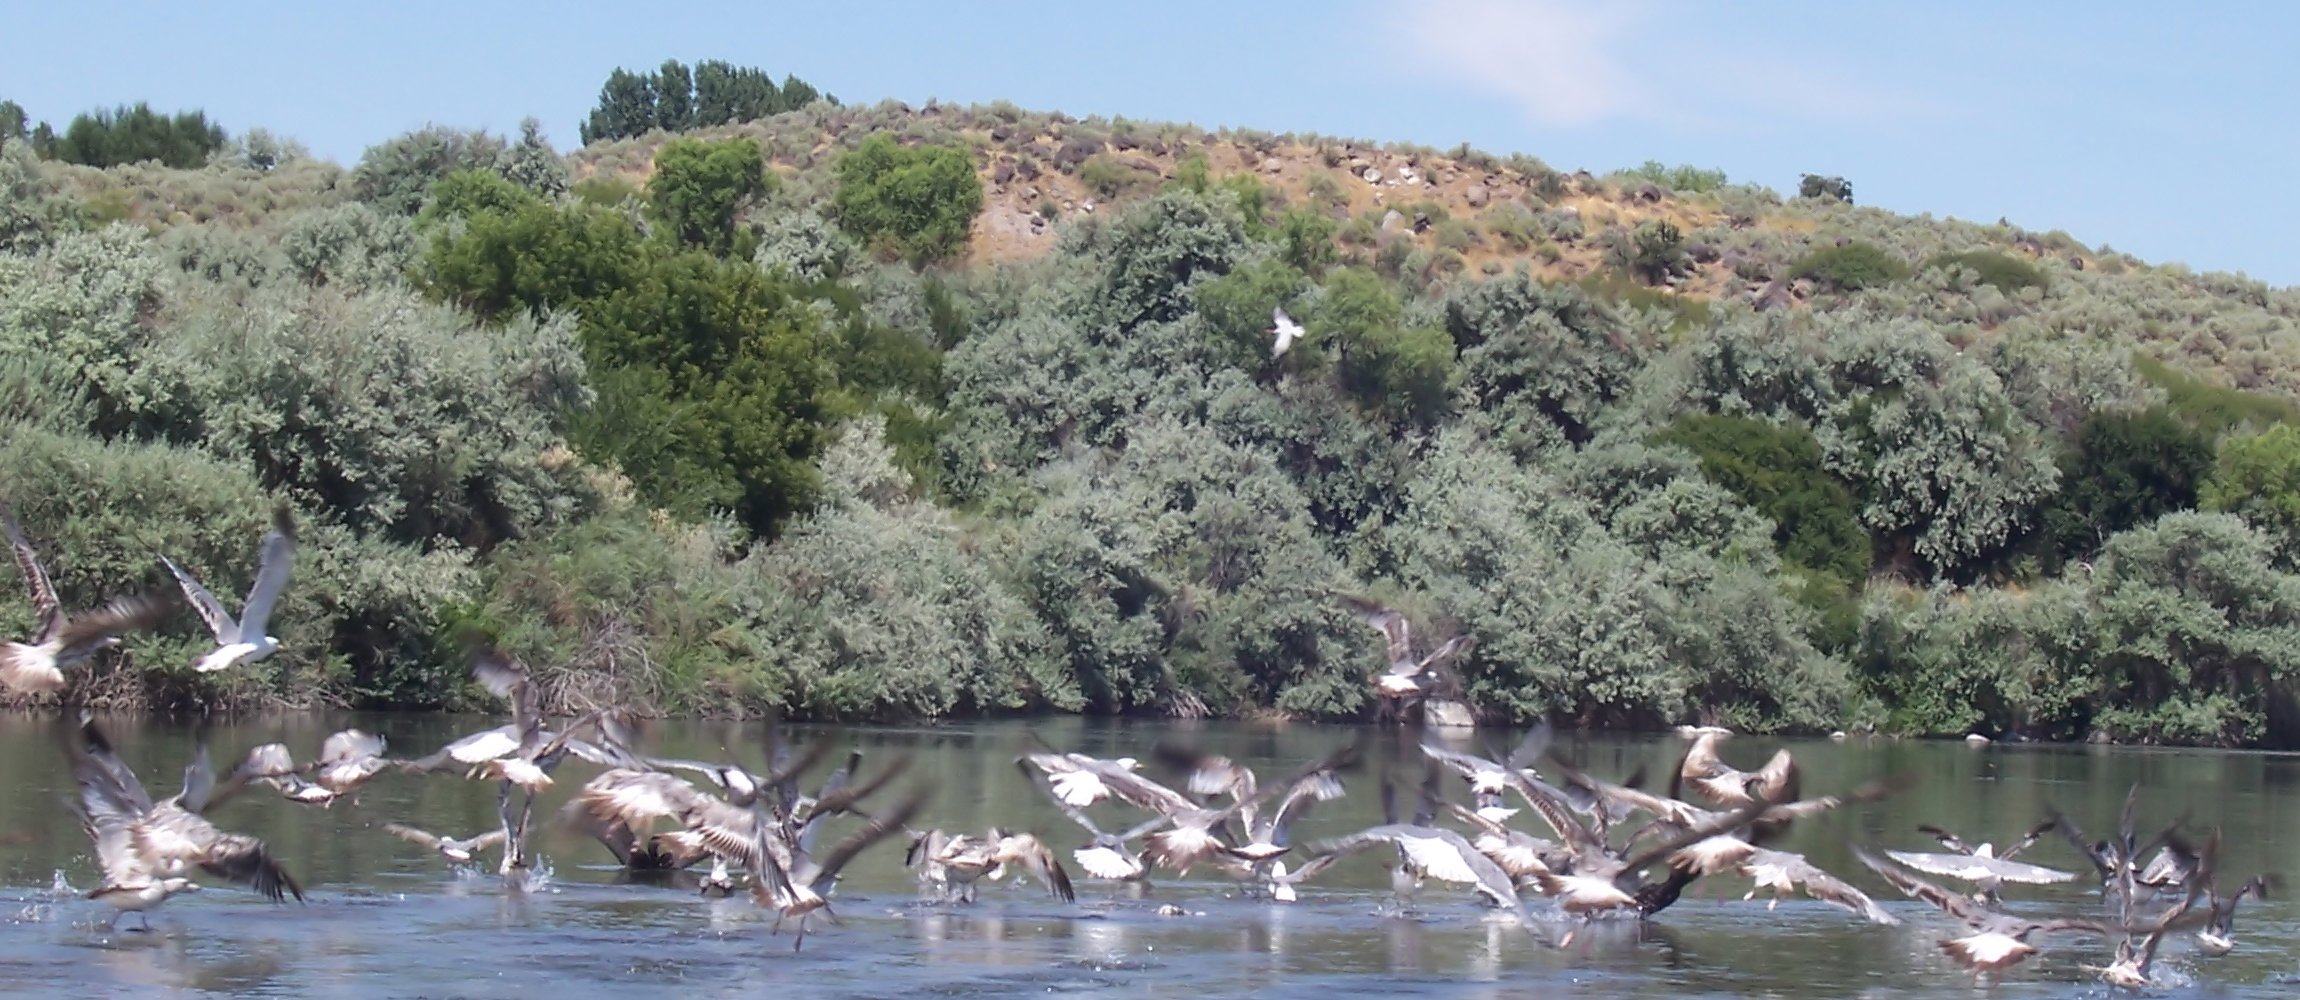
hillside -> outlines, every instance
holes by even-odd
[[[560,155],[532,124],[516,138],[437,127],[385,140],[349,169],[242,136],[197,169],[75,166],[0,147],[0,488],[74,608],[167,583],[149,556],[164,551],[223,592],[243,588],[268,505],[290,503],[306,526],[273,660],[218,676],[191,674],[189,622],[130,640],[72,677],[71,697],[123,707],[456,707],[485,696],[463,679],[462,638],[481,632],[531,663],[557,709],[623,702],[666,713],[891,718],[1049,712],[1364,718],[1381,651],[1342,596],[1370,596],[1404,611],[1427,642],[1472,634],[1462,692],[1487,717],[1637,728],[1709,720],[1741,728],[2296,746],[2300,729],[2300,293],[2081,245],[2064,234],[1889,214],[1820,189],[1797,198],[1686,167],[1564,173],[1534,158],[971,107],[814,104],[740,124],[644,133],[645,106],[587,124],[624,137]],[[1300,319],[1307,336],[1272,358],[1272,310]],[[3,602],[0,628],[28,625],[28,607]]]

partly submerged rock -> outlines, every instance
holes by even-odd
[[[1431,699],[1424,702],[1423,708],[1426,725],[1436,727],[1475,727],[1475,715],[1466,704],[1456,701]]]

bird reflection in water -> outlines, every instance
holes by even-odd
[[[241,995],[270,988],[285,966],[281,949],[272,943],[251,947],[244,943],[231,950],[226,957],[211,961],[195,957],[187,950],[187,937],[171,934],[121,935],[108,941],[112,946],[99,949],[97,966],[120,985],[231,995]]]
[[[1084,919],[1073,923],[1071,933],[1075,957],[1079,962],[1098,967],[1115,967],[1134,961],[1128,957],[1129,928],[1121,922],[1105,919]]]
[[[1382,921],[1386,932],[1388,948],[1388,969],[1394,973],[1422,971],[1426,947],[1424,928],[1420,920],[1399,916],[1387,916]]]
[[[1009,939],[1006,920],[1001,914],[976,912],[963,914],[929,911],[914,916],[914,925],[918,930],[918,939],[927,946],[922,957],[926,964],[1009,965],[1030,964],[1038,959],[1032,950],[1015,946]]]

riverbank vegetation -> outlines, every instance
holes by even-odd
[[[586,148],[562,156],[533,122],[515,138],[438,127],[381,142],[348,170],[263,133],[222,133],[198,166],[44,158],[17,111],[0,160],[0,484],[74,607],[164,582],[161,551],[222,591],[244,589],[270,500],[291,502],[308,528],[268,661],[213,677],[191,674],[192,619],[103,655],[73,694],[121,706],[471,705],[458,637],[479,628],[527,660],[556,709],[623,701],[661,712],[912,718],[1035,712],[1362,717],[1382,656],[1337,594],[1370,594],[1408,611],[1423,632],[1479,638],[1460,666],[1471,702],[1493,717],[1640,727],[1709,720],[1738,728],[2296,746],[2300,724],[2300,292],[2139,259],[2068,236],[1856,208],[1843,178],[1788,196],[1691,167],[1566,174],[1528,157],[969,107],[839,106],[750,70],[670,67],[609,81]],[[1270,314],[1281,307],[1308,332],[1272,358]],[[0,627],[22,631],[29,609],[8,599]]]

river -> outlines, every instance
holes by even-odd
[[[362,998],[818,997],[1621,997],[1916,998],[1973,996],[1973,976],[1943,960],[1934,944],[1953,928],[1939,913],[1894,891],[1851,859],[1848,841],[1904,850],[1936,850],[1914,826],[1931,822],[2000,845],[2036,822],[2048,801],[2106,836],[2131,784],[2142,785],[2142,824],[2152,830],[2185,812],[2224,831],[2224,873],[2300,872],[2300,758],[2252,753],[1894,741],[1793,741],[1810,795],[1910,772],[1920,781],[1899,796],[1798,825],[1784,845],[1863,887],[1907,923],[1878,927],[1801,896],[1770,911],[1738,876],[1708,878],[1644,926],[1602,926],[1556,948],[1481,910],[1466,891],[1431,882],[1406,918],[1379,914],[1388,891],[1380,850],[1361,853],[1305,886],[1294,905],[1242,899],[1218,872],[1160,878],[1148,899],[1133,899],[1078,874],[1078,902],[1062,905],[1037,886],[984,882],[976,905],[922,905],[897,838],[851,864],[834,903],[840,924],[818,923],[800,950],[745,898],[717,899],[624,880],[603,848],[562,834],[537,835],[549,880],[536,892],[507,891],[489,863],[466,872],[381,830],[386,821],[466,835],[493,825],[495,789],[457,776],[383,774],[353,801],[312,809],[255,788],[210,813],[220,827],[264,837],[307,889],[308,902],[279,905],[212,878],[152,914],[153,932],[106,929],[111,908],[64,893],[98,884],[90,845],[68,807],[72,788],[53,715],[0,715],[0,994],[135,997],[174,992]],[[907,749],[935,792],[918,824],[978,832],[993,825],[1037,831],[1066,854],[1084,838],[1012,764],[1033,731],[1061,747],[1146,758],[1160,736],[1181,737],[1276,775],[1357,736],[1347,726],[1127,723],[1056,719],[921,727],[856,727],[838,734],[880,764]],[[2220,959],[2195,955],[2185,934],[2167,942],[2157,972],[2164,993],[2222,997],[2290,997],[2300,986],[2300,915],[2289,888],[2239,911],[2236,952]],[[393,756],[418,756],[495,719],[340,715],[244,720],[212,727],[209,744],[224,767],[246,746],[281,739],[303,758],[333,729],[355,724],[388,737]],[[2105,963],[2106,947],[2080,939],[2054,939],[2046,952],[1995,981],[2000,997],[2103,996],[2082,965]],[[194,735],[186,723],[114,721],[108,732],[156,797],[174,793]],[[1381,822],[1377,774],[1411,750],[1384,733],[1344,799],[1322,804],[1294,829],[1298,845]],[[677,721],[653,728],[653,753],[760,764],[758,724]],[[1595,773],[1620,779],[1641,764],[1664,776],[1684,744],[1669,736],[1561,738],[1559,747]],[[2087,876],[2067,885],[2007,889],[2020,913],[2079,915],[2100,912]],[[1728,761],[1753,768],[1784,741],[1742,736],[1724,744]],[[571,761],[538,808],[538,823],[594,771]],[[2087,872],[2073,848],[2049,838],[2023,860]],[[1477,746],[1516,735],[1479,732]]]

